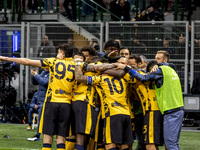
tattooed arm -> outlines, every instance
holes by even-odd
[[[97,65],[89,64],[85,66],[85,71],[103,71],[109,69],[115,68],[115,65],[107,63],[105,63]]]
[[[76,80],[80,82],[84,82],[83,83],[87,84],[87,78],[88,80],[87,76],[83,75],[82,68],[81,70],[81,65],[76,65],[75,68],[75,80]]]
[[[112,76],[119,78],[123,77],[126,73],[125,71],[121,69],[117,70],[113,69],[109,69],[107,70],[102,73],[107,74],[109,75]]]

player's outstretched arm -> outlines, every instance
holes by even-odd
[[[81,68],[81,62],[76,62],[75,71],[75,80],[80,81],[78,82],[82,82],[86,84],[87,84],[87,76],[84,76]]]
[[[107,75],[113,76],[119,78],[123,77],[126,73],[123,69],[120,69],[116,71],[116,69],[109,69],[105,71],[104,70],[104,74],[109,74]]]
[[[87,68],[86,66],[85,71],[103,71],[109,69],[115,68],[115,65],[107,63],[102,63],[104,64],[95,65],[91,64],[87,65]]]
[[[33,60],[25,58],[16,58],[8,57],[0,56],[0,62],[5,61],[9,61],[24,65],[32,66],[37,67],[41,67],[41,63],[40,60]]]

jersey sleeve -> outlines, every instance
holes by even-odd
[[[98,76],[94,75],[96,76],[87,76],[87,84],[90,85],[96,85],[102,81],[102,76]]]
[[[136,79],[131,77],[130,74],[126,73],[124,77],[123,77],[125,80],[126,81],[129,83],[136,83]]]
[[[41,62],[42,68],[46,68],[52,66],[53,66],[53,62],[57,59],[53,58],[48,58],[41,60]]]

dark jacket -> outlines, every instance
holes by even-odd
[[[164,18],[164,14],[157,11],[153,11],[149,13],[148,16],[149,20],[152,21],[162,21]]]
[[[43,42],[41,45],[38,50],[37,57],[41,58],[45,58],[56,57],[56,53],[57,55],[56,50],[54,46],[49,43],[51,42],[48,42],[48,43],[44,45]]]
[[[46,71],[44,70],[40,73],[42,74],[38,74],[34,76],[32,76],[32,83],[35,85],[39,85],[39,88],[37,92],[38,92],[38,102],[41,103],[39,102],[44,102],[44,101],[46,94],[47,89],[49,81],[49,71]]]
[[[124,7],[121,7],[117,2],[116,4],[116,0],[110,3],[110,12],[114,14],[115,15],[120,18],[120,19],[117,18],[112,15],[111,14],[111,19],[114,21],[120,21],[121,18],[121,20],[126,21],[130,21],[130,4],[127,0],[125,3]]]

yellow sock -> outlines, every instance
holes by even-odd
[[[66,143],[65,146],[65,150],[74,150],[75,144],[77,143],[70,141],[68,141],[66,146]]]
[[[67,146],[69,141],[66,139],[65,144],[65,150]]]
[[[51,150],[51,148],[49,148],[43,147],[42,150]]]

